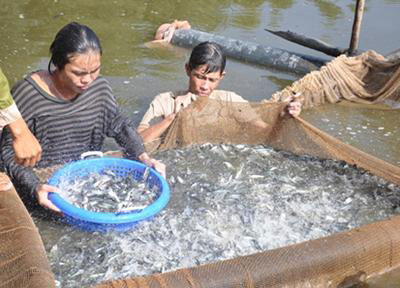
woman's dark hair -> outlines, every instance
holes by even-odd
[[[69,63],[69,58],[74,54],[82,54],[86,53],[90,51],[94,51],[98,52],[102,55],[102,50],[100,42],[95,32],[88,27],[80,24],[76,22],[71,22],[63,27],[56,35],[54,40],[51,45],[49,51],[50,49],[51,58],[48,65],[48,70],[50,74],[51,72],[50,68],[52,64],[59,69],[62,70],[67,63]]]
[[[225,69],[226,61],[226,57],[221,46],[216,43],[212,42],[202,42],[193,48],[188,64],[190,70],[196,69],[200,66],[206,65],[207,69],[204,73],[209,73],[218,72],[223,73]]]

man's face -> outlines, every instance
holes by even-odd
[[[218,71],[217,72],[205,73],[207,70],[207,65],[199,66],[198,68],[190,70],[187,64],[186,67],[186,72],[189,77],[189,92],[190,92],[201,97],[208,97],[218,86],[220,81],[224,76],[224,72]]]

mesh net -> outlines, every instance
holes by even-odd
[[[382,56],[373,51],[368,51],[356,57],[347,57],[343,55],[332,61],[318,71],[313,71],[294,83],[290,86],[272,95],[273,101],[281,101],[287,99],[293,92],[302,93],[305,101],[303,106],[306,108],[326,103],[335,103],[342,99],[348,100],[359,103],[381,103],[386,100],[398,101],[400,96],[399,92],[400,80],[399,60],[388,61]]]
[[[0,287],[11,287],[15,288],[22,287],[35,287],[39,288],[48,287],[55,287],[54,279],[46,255],[43,244],[37,229],[25,207],[15,190],[11,188],[4,191],[0,191]],[[0,173],[0,178],[4,179],[5,175]]]
[[[366,119],[355,118],[350,115],[372,115],[377,114],[377,118],[386,118],[388,127],[392,127],[399,115],[399,111],[381,103],[397,104],[399,98],[400,74],[399,63],[387,61],[375,52],[370,51],[356,57],[340,56],[318,71],[312,72],[283,90],[274,94],[271,101],[264,101],[260,103],[232,103],[213,100],[198,100],[178,114],[171,126],[162,138],[147,144],[150,151],[157,151],[205,143],[262,144],[301,155],[305,154],[325,158],[343,160],[350,164],[355,165],[398,185],[400,184],[400,173],[398,147],[399,132],[395,124],[390,133],[392,137],[377,134],[372,136],[364,133],[347,143],[320,125],[322,119],[333,111],[341,118],[346,118],[348,124],[357,125]],[[398,266],[400,262],[400,250],[397,244],[400,240],[400,218],[396,217],[390,220],[378,222],[349,231],[295,245],[188,269],[183,269],[168,273],[107,282],[96,287],[272,287],[344,287],[361,282],[368,276]],[[284,113],[288,102],[295,95],[300,95],[305,110],[300,117],[293,118]],[[390,151],[380,154],[379,143],[387,143]],[[345,124],[337,122],[334,131]],[[366,143],[370,138],[374,138],[371,144]],[[341,104],[350,101],[357,104]]]
[[[99,288],[114,287],[146,287],[150,288],[167,287],[264,287],[363,287],[361,286],[344,286],[344,282],[355,284],[359,283],[363,275],[370,275],[386,268],[395,266],[400,263],[400,253],[398,246],[400,234],[399,230],[400,218],[396,217],[392,220],[374,223],[348,232],[340,233],[327,237],[260,253],[188,269],[182,269],[174,272],[109,282],[95,286]]]
[[[398,109],[391,109],[387,106],[370,105],[374,103],[397,103],[400,91],[400,71],[398,62],[385,61],[383,57],[371,51],[356,57],[340,56],[319,71],[312,72],[283,90],[272,95],[273,101],[265,101],[261,103],[236,103],[213,100],[198,100],[180,113],[163,138],[148,144],[149,150],[154,151],[205,143],[264,144],[275,148],[293,152],[299,155],[305,154],[325,158],[343,160],[350,164],[354,164],[398,185],[400,184],[399,156],[394,152],[384,159],[386,155],[379,155],[379,151],[375,151],[368,149],[378,145],[365,145],[362,140],[349,144],[344,142],[314,125],[319,122],[327,112],[319,110],[317,106],[325,103],[335,103],[342,100],[350,100],[360,104],[349,106],[347,114],[362,114],[364,110],[384,111],[381,117],[387,117],[386,122],[395,121],[400,115]],[[300,95],[305,109],[313,107],[295,119],[287,116],[284,112],[287,102],[294,95]],[[374,135],[378,144],[394,138],[393,147],[396,151],[396,135],[389,137]],[[396,134],[397,130],[395,126],[391,133]]]
[[[399,132],[396,124],[400,111],[381,104],[386,103],[397,105],[399,98],[399,62],[387,61],[372,50],[356,57],[339,56],[320,70],[313,72],[272,96],[272,100],[259,103],[232,103],[200,99],[180,112],[169,129],[162,138],[146,145],[151,152],[205,143],[262,144],[301,155],[306,154],[324,158],[344,160],[396,184],[400,185],[400,159],[398,146]],[[356,229],[315,240],[251,255],[168,273],[107,282],[97,287],[258,287],[350,287],[371,275],[400,266],[400,216],[384,221],[376,222]],[[36,286],[21,284],[45,279],[52,280],[40,239],[29,218],[19,205],[12,192],[0,194],[1,247],[0,265],[6,268],[1,270],[0,283],[15,281],[15,287]],[[366,129],[367,133],[360,133],[349,141],[342,140],[337,131],[343,128],[343,118],[352,125],[364,125],[367,115],[384,122],[393,129],[385,134],[379,133],[380,129]],[[294,95],[300,95],[305,111],[297,118],[288,117],[285,112],[287,101]],[[322,125],[326,116],[332,120],[336,114],[339,119],[331,131]],[[365,128],[371,128],[375,122],[369,118]],[[356,104],[343,104],[347,100]],[[41,176],[46,177],[48,170]]]

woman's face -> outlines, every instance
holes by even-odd
[[[80,94],[84,92],[98,76],[100,72],[101,62],[101,54],[97,51],[90,51],[84,54],[76,54],[72,55],[69,59],[69,63],[66,64],[63,69],[58,71],[60,81],[62,82],[63,87],[78,94]]]

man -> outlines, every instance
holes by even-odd
[[[0,67],[0,132],[3,127],[7,127],[11,132],[13,140],[13,146],[15,153],[15,159],[17,163],[26,166],[33,167],[40,159],[42,150],[40,145],[27,126],[11,96],[7,80]],[[6,175],[0,175],[0,191],[11,189],[11,183]]]
[[[248,103],[242,97],[233,92],[220,90],[216,90],[220,82],[225,76],[226,57],[221,48],[218,44],[210,42],[202,42],[193,49],[188,63],[185,64],[186,73],[189,78],[189,86],[186,91],[170,92],[160,94],[152,101],[139,126],[138,131],[146,144],[160,137],[167,129],[170,126],[180,109],[184,108],[197,99],[209,99],[237,103]],[[288,111],[291,115],[296,116],[301,112],[301,103],[297,101],[292,101],[288,107]],[[261,129],[265,129],[268,125],[254,115],[254,119],[245,119]]]

